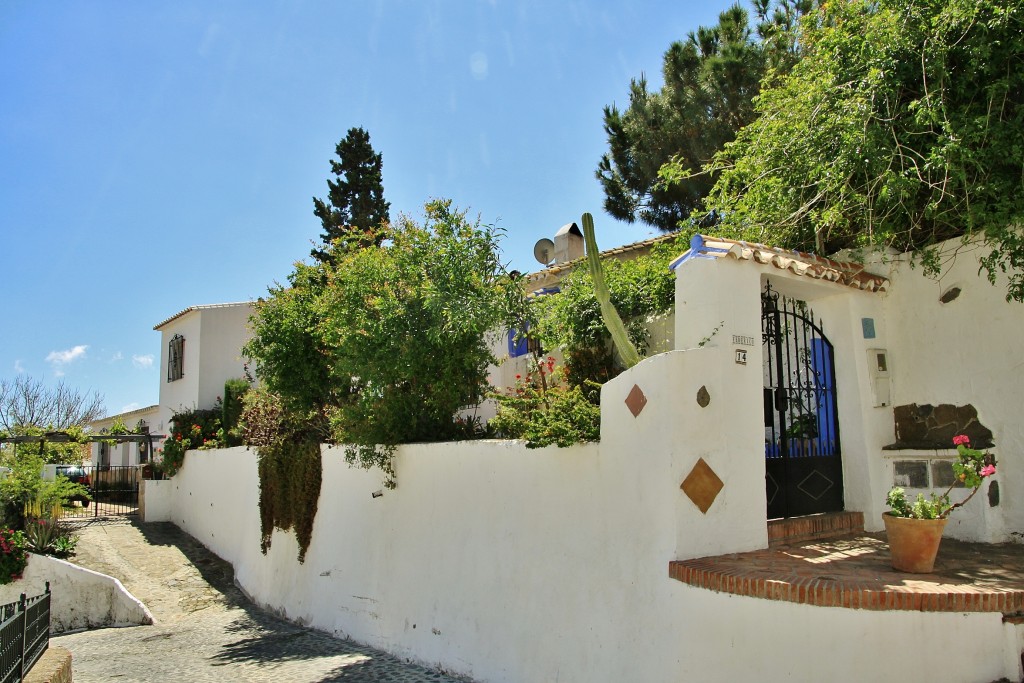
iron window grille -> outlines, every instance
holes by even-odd
[[[176,335],[170,340],[168,349],[167,382],[172,382],[182,378],[184,374],[183,370],[184,360],[184,337],[180,335]]]

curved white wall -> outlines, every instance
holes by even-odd
[[[127,591],[118,579],[52,557],[30,554],[28,565],[22,579],[0,586],[0,604],[16,602],[21,594],[31,597],[44,593],[47,581],[51,589],[51,633],[61,633],[78,629],[136,625],[153,623],[152,615],[144,605]]]

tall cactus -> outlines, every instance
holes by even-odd
[[[604,272],[598,253],[593,219],[591,213],[583,213],[582,220],[584,237],[589,269],[594,285],[595,294],[600,306],[602,318],[611,336],[616,349],[627,369],[635,365],[640,361],[640,356],[636,348],[629,338],[622,320],[611,302],[608,288],[604,278]]]

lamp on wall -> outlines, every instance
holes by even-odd
[[[144,463],[148,461],[148,445],[146,440],[141,440],[138,444],[139,462]]]

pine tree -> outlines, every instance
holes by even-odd
[[[720,14],[717,26],[699,28],[683,41],[676,42],[665,52],[663,64],[664,86],[658,91],[649,90],[645,77],[631,82],[629,107],[621,112],[613,105],[604,108],[604,125],[610,149],[601,159],[596,174],[605,193],[604,209],[613,217],[630,222],[638,220],[666,231],[674,230],[696,210],[716,179],[699,171],[741,128],[756,118],[753,101],[770,69],[777,73],[787,72],[799,56],[795,38],[798,19],[815,4],[810,0],[753,0],[757,31],[751,30],[748,13],[737,4]],[[671,184],[662,183],[658,171],[669,161],[692,175]]]
[[[373,150],[368,133],[361,128],[352,128],[336,147],[336,153],[339,161],[331,160],[331,172],[338,180],[327,179],[329,191],[326,201],[314,197],[314,213],[321,221],[323,231],[321,235],[322,245],[312,250],[311,255],[321,263],[331,259],[329,245],[336,240],[340,240],[349,248],[358,248],[381,243],[385,233],[379,228],[388,221],[389,203],[384,200],[382,181],[382,156]]]

